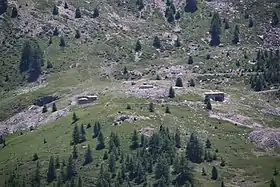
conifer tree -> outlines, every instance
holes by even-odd
[[[236,24],[235,29],[233,35],[232,43],[235,44],[237,44],[239,41],[239,28]]]
[[[214,165],[212,168],[212,175],[211,179],[213,180],[217,180],[218,178],[218,171]]]
[[[33,186],[36,187],[40,187],[41,185],[41,181],[40,170],[40,166],[39,162],[37,162],[36,167],[35,173],[33,181]]]
[[[129,110],[131,110],[131,107],[128,103],[126,109]]]
[[[108,158],[108,153],[109,152],[105,151],[103,156],[103,160],[107,160]]]
[[[53,36],[58,36],[59,35],[59,31],[57,27],[56,26],[53,32]]]
[[[68,187],[75,187],[75,181],[73,177],[70,182],[70,186]]]
[[[180,132],[178,128],[177,127],[176,131],[174,139],[175,139],[175,147],[180,148],[181,148],[181,143]]]
[[[169,113],[171,113],[169,108],[168,105],[167,105],[165,109],[165,113],[171,114]]]
[[[77,187],[83,187],[83,184],[81,176],[79,176],[78,181]]]
[[[73,123],[77,122],[78,120],[78,118],[75,112],[74,111],[72,118]]]
[[[273,27],[277,26],[279,23],[279,18],[276,11],[274,11],[272,15],[272,19],[271,24]]]
[[[211,148],[211,143],[209,139],[207,137],[206,144],[206,148],[209,148],[207,149]]]
[[[191,87],[195,87],[195,83],[194,79],[191,78],[190,81],[190,85]]]
[[[55,167],[54,163],[54,159],[53,156],[51,156],[49,162],[48,170],[47,175],[47,182],[50,183],[56,178]]]
[[[275,178],[271,179],[270,183],[270,187],[277,187],[277,185],[275,179],[273,179]]]
[[[220,166],[223,167],[225,166],[225,161],[222,157]]]
[[[152,102],[149,103],[149,109],[148,107],[149,111],[150,112],[154,112],[154,106]]]
[[[191,12],[192,13],[196,11],[197,9],[197,1],[195,0],[186,0],[185,12]]]
[[[82,142],[86,140],[86,136],[85,138],[86,132],[84,128],[84,126],[85,125],[81,124],[80,133],[80,142]]]
[[[52,38],[51,36],[49,39],[48,46],[49,44],[49,46],[53,43]],[[48,64],[47,67],[48,69]],[[48,62],[49,62],[49,61],[48,60]]]
[[[252,18],[249,19],[248,27],[250,28],[254,26],[254,23]]]
[[[112,152],[109,157],[108,163],[108,167],[109,171],[110,172],[114,174],[115,174],[116,170],[116,159],[114,154]]]
[[[93,158],[92,157],[92,152],[89,144],[85,153],[83,166],[84,165],[86,165],[92,162]]]
[[[97,140],[98,142],[96,146],[96,150],[101,150],[105,148],[104,137],[102,132],[100,131],[98,135],[98,139]]]
[[[193,133],[192,133],[190,137],[189,141],[187,145],[186,153],[190,161],[195,163],[199,163],[203,162],[203,150],[200,142],[197,136]]]
[[[66,45],[65,41],[63,37],[60,38],[60,42],[59,46],[61,47],[65,47]]]
[[[229,29],[230,28],[229,23],[227,19],[225,19],[224,22],[224,29]]]
[[[168,98],[169,97],[170,98],[174,98],[175,96],[175,92],[172,86],[171,86],[169,90]]]
[[[175,20],[178,21],[181,17],[180,12],[178,10],[175,15]]]
[[[125,66],[123,70],[123,73],[124,75],[128,73],[127,67]]]
[[[59,156],[57,156],[55,162],[55,168],[58,169],[59,169],[60,165]]]
[[[53,13],[52,11],[53,15],[58,15],[59,14],[59,10],[57,6],[54,4],[53,9]]]
[[[76,8],[75,14],[75,18],[81,18],[81,13],[80,8]]]
[[[202,176],[206,176],[207,175],[204,168],[202,168]]]
[[[101,129],[100,124],[99,122],[95,122],[93,129],[93,138],[96,138],[98,135]]]
[[[30,42],[28,41],[26,42],[25,42],[21,52],[21,56],[20,65],[19,67],[20,73],[26,72],[28,70],[32,60],[33,50]]]
[[[140,141],[141,148],[142,147],[144,147],[146,143],[145,135],[143,134],[141,134]]]
[[[79,30],[77,29],[75,34],[75,38],[78,39],[81,37],[81,34]]]
[[[66,178],[67,180],[71,180],[71,178],[75,176],[76,172],[75,166],[73,160],[72,155],[70,155],[67,163],[66,170]]]
[[[52,105],[52,112],[56,112],[57,110],[56,104],[54,102]]]
[[[157,49],[161,48],[161,45],[160,40],[158,36],[155,36],[153,42],[153,47],[155,47]]]
[[[36,152],[33,156],[32,162],[33,161],[35,161],[39,159],[38,155],[37,154]]]
[[[58,180],[61,180],[58,182],[63,183],[66,181],[66,177],[64,165],[62,164],[60,168],[60,174]]]
[[[95,18],[99,17],[99,11],[98,7],[95,7],[94,10],[93,14],[93,18]]]
[[[135,131],[134,129],[133,134],[131,138],[132,144],[131,145],[131,149],[134,149],[138,148],[139,144],[138,140],[139,141],[138,135],[136,129]]]
[[[193,64],[193,60],[192,56],[189,56],[188,63],[189,64]]]
[[[0,15],[4,13],[4,11],[5,13],[8,7],[8,0],[0,0]]]
[[[140,52],[142,48],[141,44],[139,40],[137,40],[135,47],[135,52]]]
[[[78,157],[78,152],[77,147],[74,143],[72,154],[73,159],[77,159]]]
[[[72,135],[72,144],[75,144],[73,145],[80,143],[80,134],[77,124],[75,124],[74,129]]]
[[[12,9],[11,18],[16,18],[18,15],[18,11],[16,7],[13,7]]]
[[[46,113],[48,110],[46,105],[44,105],[42,109],[42,113]]]
[[[69,8],[67,2],[65,2],[64,5],[64,9],[68,9]]]
[[[213,46],[218,46],[220,43],[220,36],[219,36],[221,32],[221,20],[219,15],[218,12],[215,12],[213,15],[211,22],[210,32],[211,34],[211,38],[210,45]]]
[[[273,175],[276,176],[279,174],[279,173],[276,167],[274,167],[274,170]]]
[[[206,109],[211,110],[212,110],[212,107],[210,99],[208,99],[206,105]]]
[[[176,80],[176,82],[175,86],[178,87],[183,87],[183,83],[181,78],[179,76]]]
[[[175,41],[175,47],[180,47],[181,45],[180,40],[178,35],[177,38]]]
[[[173,23],[175,19],[174,17],[174,13],[172,9],[170,8],[169,7],[167,14],[167,20],[169,23]]]
[[[224,182],[222,179],[221,183],[221,187],[225,187]]]
[[[138,10],[140,11],[144,8],[144,4],[143,0],[137,0],[136,3],[137,7],[138,5]]]
[[[189,182],[192,183],[192,175],[191,171],[192,171],[188,164],[188,161],[187,161],[185,156],[183,155],[181,155],[180,159],[179,170],[178,174],[175,180],[176,180],[176,183],[181,186],[182,185],[187,183],[185,182]]]

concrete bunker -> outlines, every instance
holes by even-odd
[[[205,92],[204,96],[205,94],[205,100],[207,99],[211,99],[215,101],[223,102],[225,97],[225,96],[224,92]]]
[[[85,104],[92,103],[97,100],[97,96],[95,95],[89,95],[85,96],[81,96],[77,97],[77,103],[80,104]]]

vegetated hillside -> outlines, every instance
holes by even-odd
[[[102,1],[48,1],[42,0],[24,1],[10,1],[0,0],[1,27],[0,84],[1,93],[0,106],[0,146],[0,186],[173,186],[272,186],[280,183],[279,172],[280,165],[279,154],[280,141],[279,120],[279,102],[274,92],[279,85],[279,1],[233,1],[229,0],[215,1],[164,1],[160,0]],[[217,102],[203,98],[205,91],[216,90],[225,92],[225,102]],[[76,100],[81,96],[96,94],[99,98],[93,104],[79,105]],[[58,98],[39,105],[38,97],[40,102],[46,98]]]

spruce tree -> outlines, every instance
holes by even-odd
[[[193,60],[192,56],[189,56],[188,63],[189,64],[193,64],[194,61]]]
[[[75,144],[73,147],[72,155],[73,159],[77,159],[78,157],[78,152],[77,147]]]
[[[202,168],[202,176],[206,176],[207,175],[204,168]]]
[[[107,160],[108,158],[108,153],[109,152],[105,151],[103,156],[103,160]]]
[[[191,87],[195,87],[195,83],[194,79],[191,78],[190,81],[190,85]]]
[[[94,10],[93,14],[93,18],[95,18],[99,17],[99,12],[98,7],[95,7]]]
[[[225,187],[224,182],[222,179],[221,183],[221,187]]]
[[[33,156],[32,162],[33,161],[35,161],[39,159],[38,155],[37,154],[36,152]]]
[[[52,11],[53,15],[58,15],[59,14],[59,10],[57,6],[55,4],[53,7],[53,13]]]
[[[6,13],[6,11],[8,7],[8,0],[0,0],[0,15],[2,15],[5,11]]]
[[[211,38],[210,45],[213,46],[218,46],[220,43],[220,36],[219,36],[221,32],[221,20],[219,15],[218,12],[215,12],[213,15],[211,22],[210,32],[211,34]]]
[[[83,187],[83,184],[81,176],[79,176],[78,181],[77,187]]]
[[[95,122],[93,129],[93,138],[96,138],[98,135],[101,129],[100,128],[100,123],[99,122]]]
[[[84,165],[86,165],[92,162],[93,161],[91,147],[90,149],[90,145],[89,144],[85,153],[83,166]]]
[[[152,102],[149,103],[149,109],[148,107],[149,111],[150,112],[154,112],[154,106]]]
[[[63,37],[60,38],[60,42],[59,46],[61,47],[65,47],[66,45],[65,41]]]
[[[274,170],[273,175],[276,176],[279,174],[279,173],[276,167],[274,167]]]
[[[68,9],[69,8],[67,2],[65,2],[64,5],[64,9]]]
[[[222,157],[220,166],[223,167],[225,166],[225,161]]]
[[[275,178],[271,179],[270,183],[270,187],[277,187],[277,185],[275,179],[273,179]]]
[[[188,162],[185,156],[183,155],[181,155],[180,160],[180,164],[179,171],[178,175],[177,175],[175,180],[177,184],[181,186],[182,185],[187,183],[185,182],[192,182],[192,170],[189,166]]]
[[[55,168],[58,169],[59,169],[60,165],[59,156],[57,156],[55,162]]]
[[[141,45],[140,41],[138,39],[135,46],[135,52],[140,52],[142,48]]]
[[[80,134],[77,124],[75,124],[74,129],[72,135],[72,144],[75,144],[73,145],[80,143]]]
[[[143,134],[141,134],[140,141],[141,148],[142,147],[144,147],[146,143],[145,135]]]
[[[76,8],[75,14],[75,18],[81,18],[81,13],[80,8]]]
[[[180,148],[181,148],[181,143],[180,132],[178,128],[177,127],[176,131],[174,139],[175,139],[175,147]]]
[[[248,27],[250,28],[254,26],[254,23],[252,18],[249,19]]]
[[[98,140],[98,142],[96,146],[96,150],[101,150],[105,148],[105,145],[103,133],[100,131],[98,135],[97,142]]]
[[[74,111],[72,118],[72,123],[74,123],[78,121],[78,118],[75,112]]]
[[[225,19],[224,22],[224,29],[229,29],[230,28],[229,23],[227,19]]]
[[[33,186],[36,187],[40,187],[41,185],[41,181],[40,170],[40,166],[39,162],[37,162],[36,167],[35,174],[33,180]]]
[[[279,23],[279,18],[276,11],[274,11],[272,15],[272,19],[271,24],[273,27],[277,26]]]
[[[169,90],[168,98],[169,97],[170,98],[174,98],[175,96],[175,92],[172,86],[171,86]]]
[[[235,29],[233,35],[232,43],[235,44],[237,44],[239,41],[239,28],[236,24]]]
[[[138,5],[138,10],[140,11],[144,8],[144,4],[143,0],[137,0],[136,3],[137,7]]]
[[[12,9],[11,18],[16,18],[18,15],[18,11],[16,7],[13,7]]]
[[[54,159],[53,156],[51,156],[49,162],[49,164],[47,174],[47,182],[50,183],[56,178],[55,167],[54,163]]]
[[[183,87],[183,83],[181,78],[179,76],[176,80],[176,82],[175,86],[178,87]]]
[[[172,9],[170,8],[169,7],[167,14],[167,20],[169,23],[173,23],[175,19],[174,17],[174,13]]]
[[[108,167],[109,171],[110,172],[114,174],[115,174],[116,170],[116,159],[114,154],[112,152],[109,157],[108,163]]]
[[[161,48],[161,44],[160,40],[158,36],[155,36],[153,42],[153,47],[155,47],[157,49]]]
[[[191,12],[192,13],[196,11],[197,9],[197,1],[195,0],[186,0],[185,12]]]
[[[206,105],[206,109],[211,110],[212,110],[212,107],[210,99],[208,99]]]
[[[212,168],[212,174],[211,179],[213,180],[217,180],[218,178],[218,171],[214,165]]]
[[[81,124],[80,133],[80,142],[82,142],[86,140],[86,132],[84,128],[84,126],[85,125]]]
[[[203,149],[201,145],[200,141],[197,136],[193,133],[192,133],[188,142],[187,145],[186,153],[190,161],[195,163],[199,163],[203,162]]]
[[[175,15],[175,20],[178,21],[181,17],[180,12],[178,10]]]
[[[56,112],[57,110],[56,104],[54,102],[52,105],[52,112]]]
[[[52,38],[53,37],[50,37],[48,43],[49,46],[53,43]],[[48,66],[47,64],[47,68],[50,68]],[[49,61],[48,60],[48,62],[49,62]]]
[[[20,66],[19,67],[20,73],[26,72],[28,70],[31,63],[33,54],[33,50],[30,42],[28,41],[26,42],[25,42],[21,52]]]
[[[209,148],[207,149],[211,148],[211,143],[209,139],[207,137],[206,144],[206,148]]]
[[[177,38],[175,41],[175,47],[180,47],[181,45],[180,40],[178,35]]]
[[[131,138],[132,144],[131,145],[131,149],[134,149],[138,148],[139,144],[138,140],[139,141],[138,135],[136,129],[135,131],[134,129],[133,134]]]
[[[171,114],[169,113],[171,113],[169,108],[168,105],[167,105],[165,109],[165,113]]]
[[[46,105],[44,105],[42,109],[42,113],[46,113],[48,110]]]
[[[73,176],[74,177],[76,173],[76,171],[75,166],[73,160],[72,155],[70,155],[67,163],[66,170],[66,178],[67,180],[71,180]]]
[[[53,36],[58,36],[59,35],[59,31],[57,27],[56,26],[53,32]]]
[[[81,37],[81,34],[79,30],[77,29],[75,34],[75,38],[78,39]]]

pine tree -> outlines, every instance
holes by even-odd
[[[167,105],[165,109],[165,113],[171,114],[169,113],[171,113],[169,108],[168,105]]]
[[[31,44],[28,40],[26,43],[25,41],[23,48],[21,52],[21,56],[20,65],[19,67],[20,73],[26,72],[29,68],[30,63],[31,65],[33,50]]]
[[[18,15],[18,11],[16,7],[13,7],[12,9],[11,18],[16,18]]]
[[[123,73],[124,75],[128,73],[127,67],[125,66],[123,70]]]
[[[59,35],[59,31],[57,27],[56,26],[53,32],[53,36],[58,36]]]
[[[252,18],[249,19],[248,27],[250,28],[254,26],[254,23]]]
[[[0,15],[1,15],[6,12],[6,11],[8,7],[8,0],[0,0]]]
[[[94,10],[93,14],[93,18],[95,18],[99,17],[99,12],[98,7],[95,7]]]
[[[222,157],[220,166],[223,167],[225,166],[225,161]]]
[[[145,136],[146,135],[142,134],[141,133],[140,142],[141,147],[145,147],[146,141]]]
[[[140,52],[142,48],[141,44],[139,40],[137,40],[135,47],[135,52]]]
[[[275,179],[273,179],[275,178],[271,179],[270,183],[270,187],[277,187],[277,185]]]
[[[51,36],[49,39],[48,46],[49,44],[49,46],[53,43],[52,38]],[[48,62],[49,62],[49,61],[48,60]],[[48,66],[47,67],[48,69]]]
[[[83,166],[84,165],[86,165],[92,162],[93,158],[92,157],[92,152],[89,144],[85,153]]]
[[[61,47],[65,47],[66,45],[65,41],[63,37],[60,38],[60,42],[59,46]]]
[[[33,161],[35,161],[39,159],[38,155],[37,154],[36,152],[33,156],[32,162]]]
[[[98,139],[97,140],[98,142],[96,146],[96,150],[101,150],[105,148],[104,137],[102,132],[100,131],[98,135]]]
[[[75,18],[81,18],[81,13],[80,8],[76,8],[75,14]]]
[[[224,24],[224,29],[229,29],[230,28],[229,23],[227,19],[225,19],[224,22],[225,26]]]
[[[191,87],[195,87],[195,83],[194,79],[191,78],[190,81],[190,85]]]
[[[105,151],[103,156],[103,160],[107,160],[108,158],[108,153],[109,152]]]
[[[84,126],[85,125],[81,124],[80,133],[80,142],[82,142],[86,140],[86,135],[85,137],[86,134],[86,130],[85,132]]]
[[[72,123],[73,123],[77,122],[79,118],[77,116],[75,112],[74,111],[72,118]]]
[[[172,1],[170,0],[166,0],[166,6],[169,7],[171,5]]]
[[[202,168],[202,176],[206,176],[207,175],[204,168]]]
[[[232,41],[233,44],[237,44],[239,41],[239,28],[236,24],[235,28]]]
[[[77,147],[74,143],[72,154],[73,159],[77,159],[78,157],[78,152]]]
[[[212,168],[212,175],[211,179],[213,180],[217,180],[218,178],[218,171],[214,165]]]
[[[154,106],[152,102],[149,103],[149,109],[148,107],[149,111],[150,112],[154,112]]]
[[[221,32],[221,20],[219,15],[218,12],[215,12],[213,15],[211,22],[210,32],[211,34],[211,38],[210,45],[213,46],[218,46],[220,43],[220,36],[219,36]]]
[[[276,167],[274,167],[274,170],[273,175],[276,176],[279,174],[279,173]]]
[[[57,156],[55,162],[55,168],[58,169],[59,169],[60,165],[59,156]]]
[[[178,35],[177,38],[175,41],[175,47],[180,47],[181,45],[180,40]]]
[[[55,4],[53,7],[53,13],[52,11],[53,15],[58,15],[59,14],[59,10],[57,6]]]
[[[175,86],[178,87],[183,87],[183,83],[181,78],[179,76],[176,80],[176,82]]]
[[[140,11],[144,8],[144,4],[143,0],[137,0],[136,3],[137,7],[138,5],[138,10]]]
[[[176,180],[176,183],[181,186],[181,185],[186,184],[187,181],[192,183],[192,170],[189,166],[188,161],[187,161],[185,156],[183,155],[181,155],[180,160],[179,168],[179,172],[175,180]]]
[[[196,11],[197,9],[197,1],[195,0],[186,0],[185,12],[191,12],[192,13]]]
[[[131,107],[128,103],[126,109],[129,110],[131,110]]]
[[[135,131],[134,129],[133,134],[131,138],[132,144],[131,145],[131,149],[134,149],[138,148],[139,144],[138,140],[139,141],[138,135],[136,129]]]
[[[44,105],[42,109],[42,113],[46,113],[48,110],[46,105]]]
[[[169,7],[167,14],[167,20],[169,23],[173,23],[175,19],[174,17],[174,13],[172,9],[170,8]]]
[[[189,141],[187,145],[186,153],[190,161],[195,163],[199,163],[203,162],[203,150],[200,142],[197,136],[193,133],[192,133],[190,137]]]
[[[157,49],[161,48],[161,45],[160,40],[158,36],[155,36],[153,42],[153,47],[155,47]]]
[[[108,167],[109,171],[110,172],[114,174],[115,174],[116,170],[116,159],[114,154],[112,152],[109,157],[108,163]]]
[[[222,179],[221,183],[221,187],[225,187],[224,182]]]
[[[93,129],[93,138],[96,138],[98,135],[101,129],[100,127],[100,123],[99,122],[95,122]]]
[[[276,11],[274,11],[272,15],[272,19],[271,24],[273,27],[277,26],[279,23],[279,18]]]
[[[212,110],[212,107],[210,99],[208,99],[206,105],[206,109],[211,110]]]
[[[52,105],[52,112],[56,112],[57,110],[56,104],[54,102]]]
[[[211,148],[211,143],[209,139],[207,137],[206,144],[206,148],[209,148],[207,149]]]
[[[80,143],[80,134],[77,124],[75,124],[74,129],[72,135],[72,144],[75,144],[73,145]]]
[[[49,162],[48,170],[47,175],[47,182],[50,183],[56,178],[55,168],[54,164],[54,160],[53,156],[51,156]]]
[[[178,10],[175,15],[175,20],[178,21],[181,17],[180,12]]]
[[[40,170],[40,166],[39,162],[37,162],[36,167],[35,174],[33,180],[33,186],[36,187],[40,187],[41,185],[41,181]]]
[[[67,163],[66,170],[66,178],[67,180],[71,180],[72,178],[73,177],[74,177],[76,173],[75,166],[73,160],[72,155],[70,155]]]
[[[67,2],[65,2],[64,5],[64,9],[68,9],[69,8]]]
[[[75,38],[78,39],[81,37],[81,34],[79,30],[77,29],[75,34]]]
[[[193,64],[193,60],[192,56],[189,56],[188,63],[189,64]]]
[[[81,176],[79,176],[78,181],[77,187],[83,187],[83,184]]]
[[[180,133],[179,129],[176,129],[175,138],[174,136],[175,142],[175,147],[180,148],[181,148],[181,142]]]
[[[174,98],[175,96],[175,92],[172,86],[171,86],[169,90],[168,98],[169,97],[170,98]]]

